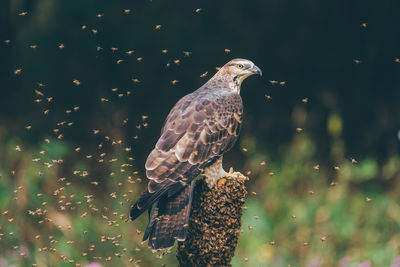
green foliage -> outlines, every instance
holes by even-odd
[[[282,160],[269,162],[264,166],[255,166],[263,157],[257,149],[247,162],[249,169],[256,170],[255,178],[250,186],[257,194],[250,195],[247,202],[248,208],[243,218],[243,229],[234,263],[237,267],[247,261],[249,266],[286,266],[290,264],[297,266],[313,266],[316,260],[321,266],[337,266],[341,259],[348,257],[355,262],[370,261],[373,266],[388,266],[399,252],[400,212],[398,204],[400,200],[398,174],[394,175],[394,167],[397,157],[391,158],[380,167],[374,159],[367,158],[358,162],[354,159],[346,159],[337,166],[319,166],[312,148],[316,145],[304,134],[300,134],[287,149]],[[393,175],[385,177],[393,184],[389,189],[376,182],[383,176],[380,176],[381,169]]]
[[[304,133],[300,133],[287,148],[280,160],[261,163],[269,155],[253,146],[244,165],[253,171],[248,187],[249,191],[239,243],[233,262],[233,267],[246,263],[250,266],[285,266],[289,264],[307,266],[316,260],[324,266],[336,266],[341,259],[348,257],[355,262],[370,261],[373,266],[386,266],[397,256],[400,239],[400,185],[395,179],[395,164],[399,158],[393,157],[380,167],[371,157],[357,162],[346,159],[335,167],[319,165],[315,157],[315,143]],[[133,224],[127,218],[129,207],[142,188],[137,186],[140,179],[131,167],[120,167],[129,155],[119,148],[114,150],[119,160],[102,166],[104,173],[109,173],[108,178],[94,186],[92,178],[86,178],[83,172],[92,173],[93,165],[84,160],[77,161],[70,143],[54,140],[35,148],[26,147],[21,151],[15,151],[16,140],[12,138],[0,140],[6,148],[0,156],[8,159],[1,164],[0,195],[1,251],[7,252],[0,256],[7,262],[21,265],[35,263],[50,266],[66,266],[96,262],[106,265],[130,266],[134,264],[149,266],[155,266],[164,263],[176,265],[174,253],[159,258],[152,254],[146,246],[140,242],[147,220],[145,215]],[[391,176],[385,176],[388,183],[393,185],[389,188],[371,184],[378,179],[381,172]],[[61,167],[71,160],[75,163],[64,180],[60,179],[64,173]],[[64,163],[46,167],[45,163],[63,157]],[[47,151],[38,162],[32,161],[39,151]],[[244,136],[242,143],[251,146],[251,136]]]

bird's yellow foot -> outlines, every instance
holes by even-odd
[[[218,180],[217,183],[217,184],[219,187],[226,183],[227,179],[226,178],[222,178]]]

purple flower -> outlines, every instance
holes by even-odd
[[[350,267],[351,263],[351,261],[350,257],[346,256],[347,257],[343,257],[339,262],[339,267]]]
[[[102,265],[100,263],[94,262],[92,263],[91,263],[87,265],[83,266],[86,267],[102,267]]]
[[[358,262],[356,266],[359,267],[371,267],[371,262],[369,261],[365,261],[360,263],[359,264]]]
[[[322,260],[319,258],[315,258],[313,259],[309,262],[308,267],[321,267],[322,265]]]
[[[339,267],[371,267],[371,262],[369,261],[360,262],[356,262],[352,263],[351,258],[347,256],[343,258],[339,261]]]
[[[400,267],[400,256],[397,256],[393,261],[391,265],[391,267]]]

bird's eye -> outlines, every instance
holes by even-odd
[[[243,65],[241,64],[237,64],[237,68],[240,69],[244,68],[243,67]]]

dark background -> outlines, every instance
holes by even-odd
[[[244,133],[252,133],[257,139],[258,145],[275,154],[295,133],[291,117],[293,110],[305,97],[310,100],[306,108],[310,118],[306,128],[318,143],[318,155],[329,161],[329,147],[330,137],[326,130],[327,117],[334,112],[343,119],[343,137],[347,154],[362,157],[369,155],[383,159],[398,151],[397,132],[399,128],[399,65],[393,61],[399,54],[399,5],[397,1],[208,1],[194,3],[178,1],[121,1],[117,2],[99,1],[2,1],[0,35],[3,40],[10,39],[11,43],[7,45],[3,42],[0,47],[1,66],[1,121],[10,131],[19,129],[21,122],[40,120],[35,116],[27,116],[38,109],[27,95],[32,95],[36,82],[41,81],[47,85],[45,90],[56,98],[58,106],[82,105],[82,111],[76,120],[86,124],[103,121],[106,111],[98,105],[98,97],[110,94],[110,88],[133,89],[133,95],[120,107],[132,118],[137,118],[138,114],[150,115],[151,123],[137,156],[142,159],[155,141],[168,110],[179,98],[201,86],[208,79],[198,77],[206,71],[214,75],[215,68],[236,57],[252,59],[264,72],[262,79],[250,79],[243,86],[242,94],[246,111]],[[287,81],[284,87],[270,85],[269,80]],[[73,135],[66,138],[80,141],[82,135]],[[15,76],[13,70],[22,67],[22,74]],[[78,79],[82,84],[78,87],[73,85],[72,79]],[[131,15],[122,14],[125,8],[133,9]],[[182,51],[192,51],[191,57],[184,57]],[[272,101],[266,103],[265,94],[272,95]],[[23,10],[30,10],[26,16],[17,16]],[[135,85],[130,78],[138,78],[141,82]],[[173,59],[181,59],[179,66],[172,63]],[[129,50],[135,51],[132,57],[124,54]],[[174,86],[169,82],[176,79],[180,82]],[[156,23],[162,25],[161,30],[155,30]],[[58,49],[59,43],[64,43],[65,49]],[[162,55],[161,49],[168,49],[168,54]],[[203,8],[199,14],[193,11],[199,7]],[[39,45],[35,50],[28,47],[33,44]],[[89,31],[94,28],[99,32],[95,35]],[[136,57],[143,57],[141,64],[136,61]],[[96,45],[103,48],[100,52],[96,52]],[[125,59],[121,64],[116,64],[117,59]],[[168,61],[172,64],[170,68],[164,67]],[[87,25],[87,30],[81,30],[81,25]],[[226,48],[231,50],[230,54],[223,53]],[[111,51],[111,47],[119,48],[116,52]],[[106,14],[98,19],[96,14]],[[357,65],[353,60],[361,60]]]

